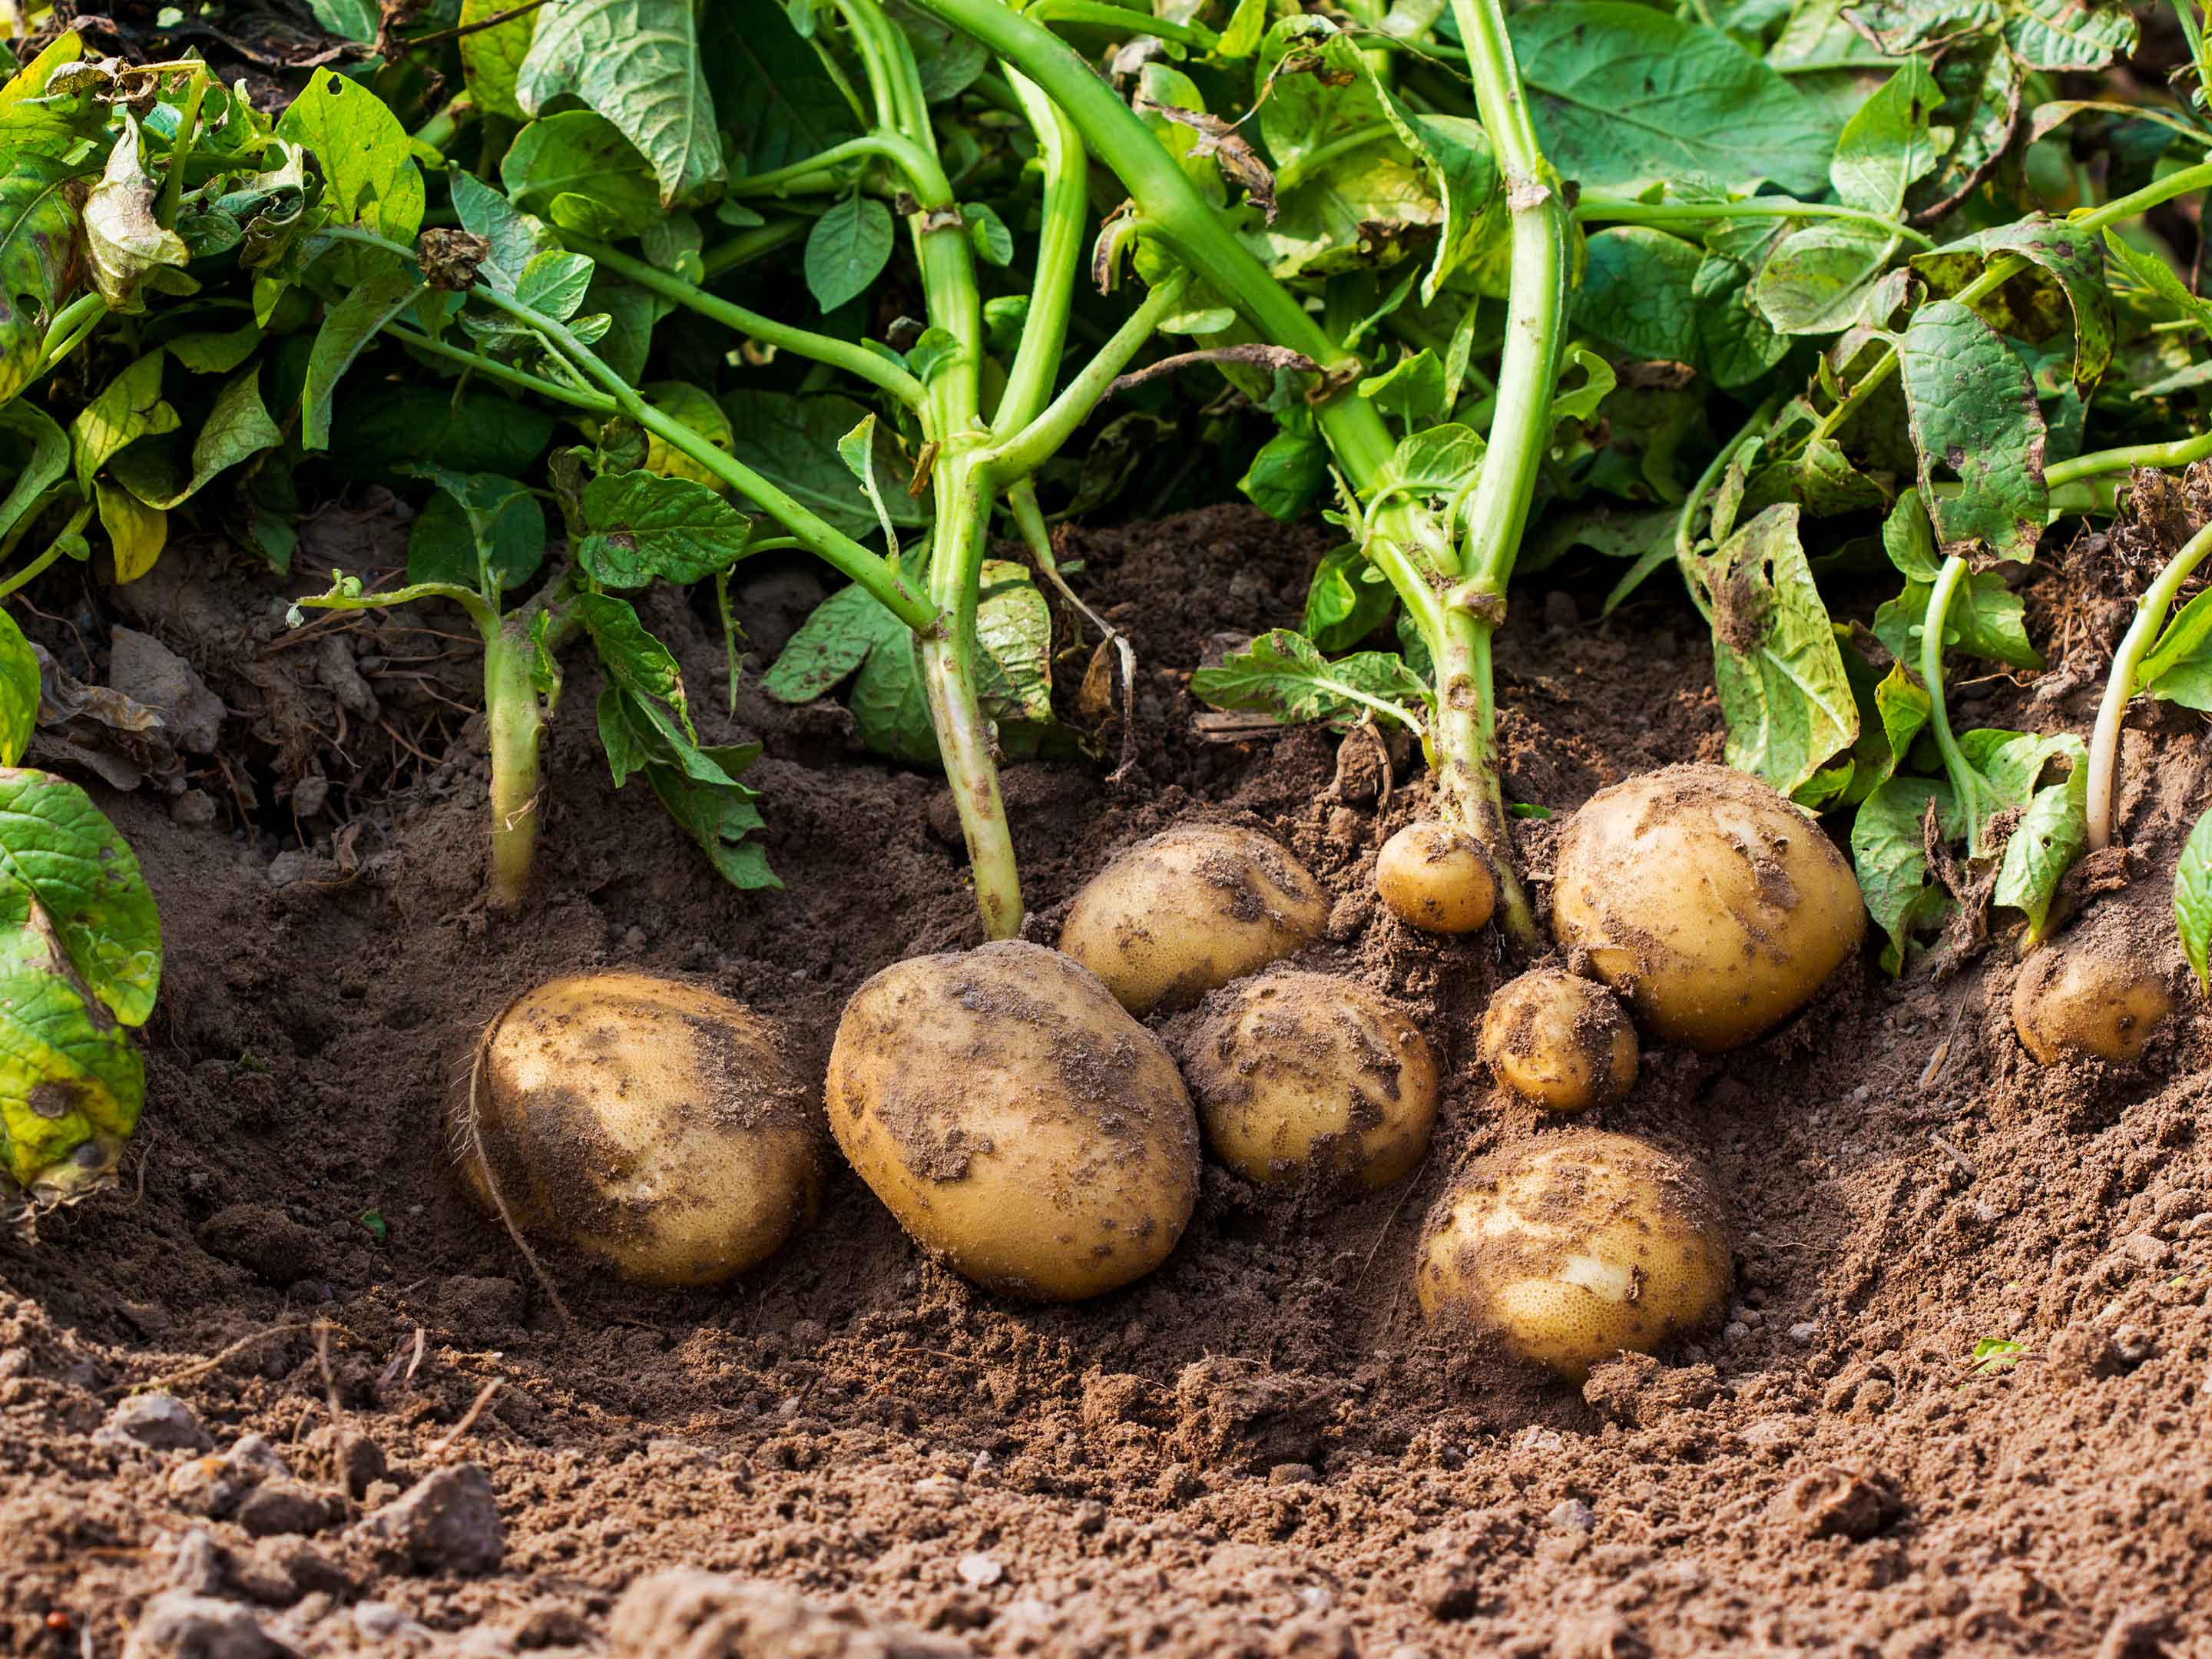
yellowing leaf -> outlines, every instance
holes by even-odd
[[[518,72],[531,46],[542,11],[534,11],[461,38],[459,46],[465,82],[481,112],[521,121],[526,116],[515,97]],[[513,9],[513,0],[462,0],[460,26],[469,27],[500,12]]]
[[[150,571],[167,543],[167,513],[145,505],[122,487],[102,480],[94,486],[100,519],[112,542],[118,584],[127,583]]]
[[[33,61],[0,88],[0,109],[4,109],[21,100],[40,96],[53,72],[61,66],[78,61],[83,54],[80,38],[74,30],[64,33],[46,46]]]

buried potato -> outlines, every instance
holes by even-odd
[[[1059,949],[1097,975],[1128,1011],[1141,1017],[1157,1006],[1184,1007],[1212,989],[1303,949],[1320,934],[1328,915],[1329,902],[1304,866],[1267,836],[1231,825],[1190,823],[1157,835],[1120,854],[1079,891],[1063,924]]]
[[[839,1023],[824,1094],[830,1126],[848,1161],[906,1230],[931,1255],[988,1290],[1036,1301],[1073,1301],[1110,1291],[1152,1270],[1174,1249],[1196,1202],[1200,1141],[1190,1099],[1164,1045],[1121,1007],[1097,977],[1063,954],[1025,941],[1000,941],[966,951],[908,959],[879,971],[855,992]]]
[[[1569,1113],[1616,1103],[1626,1096],[1638,1074],[1638,1052],[1634,1030],[1618,1000],[1606,988],[1559,969],[1535,969],[1507,983],[1494,994],[1484,1015],[1480,1052],[1499,1081],[1545,1110]]]
[[[820,1145],[809,1089],[790,1065],[778,1026],[741,1005],[691,985],[625,970],[556,978],[516,1000],[483,1033],[456,1129],[463,1174],[480,1201],[523,1233],[564,1241],[639,1283],[674,1286],[708,1285],[758,1264],[813,1214],[820,1194]]]
[[[1394,834],[1382,848],[1376,861],[1376,884],[1378,898],[1401,921],[1416,928],[1441,934],[1478,931],[1490,921],[1498,898],[1498,881],[1488,852],[1473,836],[1436,820],[1423,820],[1408,824]]]
[[[1553,896],[1554,932],[1561,945],[1586,952],[1591,969],[1626,996],[1641,1024],[1656,1035],[1710,1053],[1732,1048],[1761,1036],[1801,1009],[1862,939],[1868,916],[1850,866],[1810,817],[1764,782],[1723,766],[1678,764],[1600,791],[1572,816],[1559,841]]]
[[[1412,1171],[1425,1152],[1437,1112],[1439,1076],[1429,1044],[1412,1022],[1379,997],[1356,984],[1321,974],[1283,970],[1213,993],[1179,1048],[1208,1144],[1221,1160],[1246,1178],[1259,1182],[1289,1182],[1310,1176],[1371,1192]]]
[[[2121,946],[2075,939],[2036,951],[2027,960],[2015,983],[2010,1006],[2015,1030],[2024,1047],[2039,1063],[2049,1065],[2068,1059],[2090,1058],[2124,1063],[2136,1060],[2173,1006],[2164,976],[2130,957]]]
[[[1479,1162],[1452,1185],[1432,1211],[1419,1248],[1416,1293],[1426,1317],[1492,1334],[1512,1352],[1579,1383],[1595,1364],[1624,1350],[1650,1352],[1673,1336],[1712,1323],[1724,1307],[1731,1280],[1731,1248],[1721,1210],[1704,1174],[1690,1163],[1634,1138],[1592,1129],[1539,1137]]]

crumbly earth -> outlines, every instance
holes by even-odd
[[[787,1024],[818,1078],[844,998],[884,964],[976,936],[942,784],[850,752],[840,714],[724,699],[719,636],[676,602],[658,603],[710,739],[757,736],[778,894],[724,888],[641,787],[613,792],[589,737],[595,686],[579,671],[552,739],[540,895],[520,921],[489,921],[477,905],[483,806],[464,649],[361,623],[295,649],[274,643],[282,599],[240,574],[64,605],[50,643],[73,673],[99,678],[112,617],[182,650],[237,714],[199,770],[219,808],[214,825],[179,826],[153,788],[101,797],[145,861],[171,941],[145,1116],[119,1188],[0,1251],[0,1652],[115,1655],[150,1600],[181,1583],[204,1620],[249,1620],[300,1654],[690,1654],[1422,1655],[2212,1655],[2212,1024],[2172,945],[2166,896],[2182,835],[2207,802],[2206,750],[2191,715],[2140,711],[2127,745],[2129,869],[2108,859],[2083,885],[2099,930],[2171,975],[2179,1008],[2135,1066],[2031,1065],[2010,1030],[2005,945],[1887,982],[1865,951],[1781,1032],[1720,1057],[1648,1048],[1633,1094],[1591,1119],[1703,1160],[1733,1213],[1737,1287],[1724,1328],[1662,1357],[1601,1365],[1580,1391],[1453,1347],[1419,1323],[1409,1279],[1422,1218],[1466,1161],[1544,1130],[1476,1061],[1485,998],[1511,970],[1491,936],[1416,936],[1366,896],[1374,852],[1420,805],[1419,774],[1365,733],[1200,738],[1182,678],[1222,631],[1291,621],[1324,537],[1231,510],[1074,538],[1085,584],[1141,653],[1133,774],[1072,762],[1016,766],[1006,780],[1040,939],[1084,878],[1138,838],[1197,817],[1262,827],[1292,847],[1334,896],[1328,935],[1298,965],[1357,978],[1420,1021],[1446,1077],[1432,1151],[1411,1179],[1362,1201],[1244,1184],[1211,1165],[1188,1234],[1158,1273],[1091,1304],[1042,1310],[991,1298],[932,1266],[842,1166],[814,1226],[756,1273],[709,1291],[643,1292],[547,1254],[570,1323],[453,1174],[441,1123],[475,1029],[524,987],[556,973],[612,964],[693,975]],[[1564,812],[1605,784],[1666,763],[1719,758],[1720,722],[1695,615],[1657,597],[1601,623],[1587,598],[1523,598],[1501,648],[1509,797]],[[2062,564],[2030,595],[2031,616],[2066,619],[2057,696],[1995,679],[1964,689],[1966,720],[2083,731],[2122,605],[2069,601]],[[246,1508],[211,1500],[209,1468],[98,1433],[119,1398],[159,1382],[261,1486]],[[848,1609],[834,1620],[740,1587],[712,1630],[706,1591],[613,1616],[626,1585],[680,1567],[731,1574]],[[453,1513],[404,1549],[354,1519],[436,1469],[460,1465],[437,1489]],[[809,574],[769,572],[740,601],[769,643],[820,589]],[[1553,822],[1525,821],[1524,864],[1547,875]],[[495,1568],[484,1545],[486,1491],[505,1534]],[[915,1648],[848,1610],[927,1631]]]

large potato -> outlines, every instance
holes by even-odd
[[[2011,1005],[2015,1030],[2023,1045],[2039,1063],[2049,1065],[2069,1058],[2093,1058],[2123,1063],[2138,1059],[2154,1031],[2172,1011],[2172,1002],[2163,975],[2130,958],[2123,946],[2073,940],[2032,953],[2015,982]]]
[[[1310,1176],[1371,1192],[1413,1170],[1426,1150],[1437,1111],[1439,1075],[1429,1045],[1411,1021],[1373,993],[1342,979],[1311,973],[1283,970],[1213,993],[1180,1048],[1207,1142],[1224,1163],[1255,1182],[1287,1182]]]
[[[1195,1204],[1200,1144],[1192,1104],[1165,1048],[1117,1004],[1096,976],[1065,955],[1025,941],[1000,941],[972,951],[910,959],[882,970],[862,985],[842,1013],[825,1086],[830,1127],[852,1165],[919,1244],[956,1271],[990,1290],[1032,1300],[1074,1301],[1121,1286],[1156,1267],[1175,1247]]]
[[[480,1043],[457,1134],[464,1176],[480,1200],[522,1231],[563,1239],[635,1281],[662,1285],[703,1285],[761,1262],[813,1214],[822,1170],[810,1089],[787,1060],[785,1041],[774,1024],[738,1004],[690,984],[624,971],[558,977],[516,1000],[489,1026]]]
[[[1187,1006],[1209,991],[1303,948],[1319,935],[1328,918],[1328,902],[1311,874],[1289,853],[1262,834],[1232,825],[1196,824],[1176,827],[1139,843],[1115,859],[1077,894],[1063,925],[1059,949],[1097,975],[1125,1007],[1139,1017],[1158,1006]]]
[[[1802,1008],[1863,939],[1867,913],[1849,864],[1809,817],[1763,782],[1723,767],[1682,764],[1601,790],[1573,815],[1559,843],[1553,899],[1554,931],[1561,945],[1586,951],[1592,969],[1626,997],[1642,1024],[1656,1035],[1711,1053],[1734,1048],[1762,1035]]]
[[[1502,986],[1485,1011],[1480,1052],[1499,1081],[1547,1111],[1577,1112],[1624,1099],[1636,1079],[1639,1055],[1634,1030],[1616,998],[1600,985],[1557,969],[1536,969]]]
[[[1376,859],[1376,894],[1387,908],[1408,926],[1437,933],[1462,933],[1478,930],[1489,921],[1498,894],[1496,874],[1488,854],[1472,836],[1440,822],[1423,819],[1403,827],[1386,842]]]
[[[1528,1142],[1477,1164],[1441,1198],[1424,1232],[1417,1272],[1417,1297],[1426,1316],[1495,1334],[1510,1351],[1579,1383],[1595,1364],[1624,1350],[1651,1352],[1671,1336],[1714,1322],[1726,1304],[1732,1269],[1730,1246],[1719,1206],[1701,1172],[1686,1162],[1636,1138],[1579,1129]]]

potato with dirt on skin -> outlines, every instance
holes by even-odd
[[[1249,829],[1224,824],[1189,824],[1164,831],[1121,854],[1078,891],[1063,924],[1058,948],[1100,977],[1127,1011],[1140,1017],[1156,1008],[1187,1006],[1210,991],[1303,949],[1319,936],[1328,917],[1329,901],[1302,863],[1270,838]]]
[[[1754,1040],[1799,1011],[1862,941],[1868,916],[1850,866],[1810,817],[1764,782],[1723,766],[1678,764],[1600,791],[1571,817],[1559,842],[1553,896],[1554,935],[1565,948],[1586,953],[1590,969],[1623,995],[1646,1030],[1705,1052],[1720,1052]]]
[[[1279,971],[1212,993],[1177,1047],[1208,1145],[1222,1161],[1249,1181],[1270,1184],[1316,1177],[1335,1187],[1374,1192],[1412,1171],[1425,1152],[1437,1113],[1439,1073],[1428,1043],[1413,1022],[1376,994],[1343,979],[1310,972]]]
[[[481,1037],[456,1129],[463,1175],[480,1202],[521,1232],[566,1242],[638,1283],[680,1287],[715,1283],[763,1261],[815,1213],[821,1185],[820,1141],[811,1090],[788,1060],[785,1036],[771,1020],[697,986],[627,970],[556,977],[510,1004]]]
[[[1545,1110],[1570,1114],[1616,1103],[1626,1096],[1638,1074],[1638,1052],[1634,1029],[1620,1003],[1607,988],[1562,969],[1538,968],[1523,974],[1500,988],[1491,1000],[1481,1026],[1480,1054],[1499,1082]]]
[[[1419,1248],[1416,1290],[1425,1316],[1492,1334],[1512,1353],[1580,1383],[1595,1364],[1625,1350],[1650,1352],[1673,1336],[1714,1323],[1725,1305],[1732,1275],[1731,1245],[1720,1207],[1703,1172],[1686,1161],[1638,1139],[1591,1129],[1541,1136],[1483,1160],[1456,1182],[1432,1211]]]
[[[2039,1063],[2050,1066],[2069,1059],[2094,1058],[2117,1063],[2132,1062],[2141,1055],[2153,1034],[2172,1011],[2172,1000],[2164,978],[2114,948],[2084,939],[2039,949],[2027,958],[2015,983],[2011,1006],[2014,1028],[2024,1047]]]
[[[1488,853],[1474,836],[1437,820],[1420,820],[1407,825],[1389,837],[1378,855],[1376,870],[1376,893],[1384,906],[1406,925],[1427,932],[1454,934],[1478,931],[1490,921],[1498,898],[1498,882]]]
[[[1194,1207],[1199,1173],[1199,1133],[1190,1100],[1165,1047],[1116,1002],[1098,978],[1069,957],[1032,943],[1004,940],[969,951],[900,961],[867,980],[848,1002],[837,1029],[824,1095],[831,1129],[850,1164],[918,1244],[956,1272],[991,1291],[1034,1301],[1075,1301],[1115,1289],[1154,1269],[1175,1247]]]

